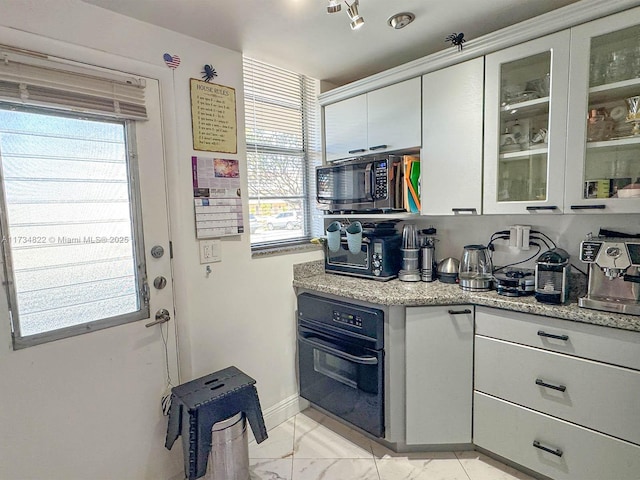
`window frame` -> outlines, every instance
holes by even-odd
[[[247,80],[247,64],[255,69],[257,64],[267,68],[297,76],[300,86],[300,129],[302,146],[300,150],[288,148],[278,148],[268,144],[253,143],[246,134],[247,171],[249,171],[248,155],[252,154],[259,155],[264,154],[268,155],[301,156],[301,181],[302,193],[298,195],[266,195],[258,197],[251,196],[249,188],[248,195],[249,203],[257,199],[262,201],[277,200],[296,200],[301,202],[301,208],[299,213],[302,218],[302,236],[262,241],[256,241],[254,235],[249,227],[251,248],[253,253],[278,252],[288,248],[305,245],[310,245],[309,241],[317,232],[322,222],[316,218],[318,214],[314,212],[315,202],[315,193],[314,176],[315,166],[322,164],[321,122],[320,107],[317,97],[319,93],[319,81],[298,73],[289,71],[256,59],[243,56],[243,63],[244,67],[243,80],[246,86]],[[247,105],[251,101],[253,112],[257,96],[249,97],[246,87],[244,91],[245,111],[245,132],[250,122]],[[316,101],[309,104],[313,94]],[[312,128],[318,129],[314,134],[310,133]],[[254,77],[251,82],[259,84]],[[269,80],[264,81],[273,84],[273,79]],[[315,86],[310,93],[310,85]],[[247,174],[249,185],[251,176]],[[315,115],[315,119],[309,119]]]
[[[13,349],[17,350],[49,342],[150,318],[149,291],[147,279],[144,243],[141,195],[136,143],[135,120],[73,112],[39,106],[20,106],[7,102],[0,101],[0,108],[83,120],[122,123],[124,130],[129,200],[129,208],[131,224],[133,259],[136,278],[136,293],[139,307],[136,311],[48,331],[24,336],[21,332],[11,248],[7,238],[9,227],[7,216],[7,207],[3,169],[0,167],[0,230],[4,283],[7,297]]]

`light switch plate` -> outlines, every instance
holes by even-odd
[[[210,263],[221,262],[221,239],[209,239],[207,240],[199,240],[200,264],[206,264]]]

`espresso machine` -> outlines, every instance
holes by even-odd
[[[631,237],[623,238],[598,236],[582,241],[580,247],[580,257],[582,262],[588,264],[588,288],[587,295],[578,299],[578,306],[598,310],[635,315],[640,315],[640,237]]]

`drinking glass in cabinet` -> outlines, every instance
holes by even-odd
[[[627,187],[633,184],[640,175],[640,26],[631,27],[592,38],[590,50],[589,94],[587,115],[586,150],[584,162],[583,198],[623,198]]]
[[[640,77],[640,25],[592,38],[591,47],[590,70],[590,87],[596,87],[602,85],[621,82]]]

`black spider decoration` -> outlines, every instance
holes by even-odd
[[[218,75],[217,74],[215,70],[212,66],[212,65],[207,64],[203,66],[204,70],[201,73],[203,74],[202,79],[204,79],[204,81],[208,82]]]
[[[451,42],[452,46],[456,46],[458,47],[458,51],[462,51],[463,47],[463,43],[467,41],[464,38],[464,33],[460,32],[462,33],[453,33],[445,38],[445,41]]]

